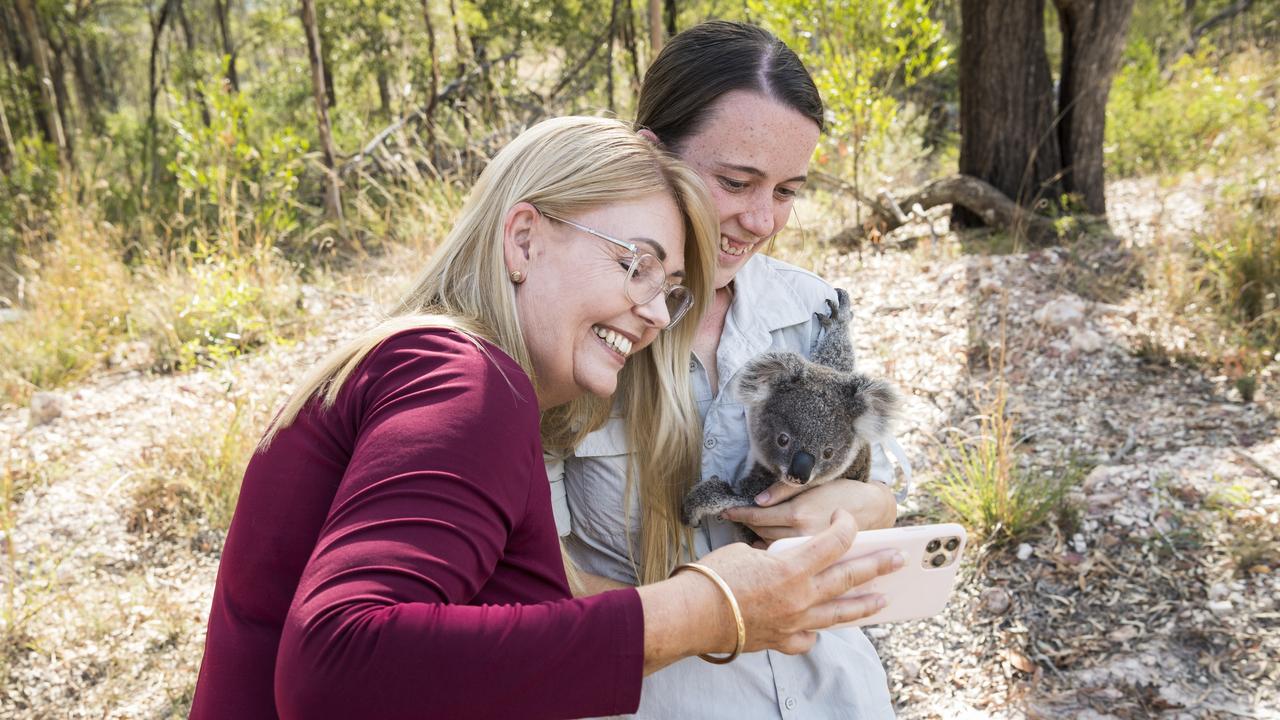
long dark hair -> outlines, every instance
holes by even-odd
[[[748,90],[761,93],[793,109],[812,120],[823,130],[824,108],[814,81],[795,52],[767,30],[751,24],[727,21],[709,21],[690,28],[674,36],[658,55],[646,73],[639,97],[636,127],[651,130],[667,148],[678,152],[685,139],[699,132],[712,104],[724,94],[736,90]]]

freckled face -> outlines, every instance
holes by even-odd
[[[669,321],[664,294],[642,305],[631,302],[623,288],[632,254],[626,249],[583,231],[533,212],[527,226],[527,246],[508,256],[509,269],[520,269],[528,279],[516,287],[516,303],[522,331],[537,377],[539,404],[543,409],[563,403],[585,392],[605,398],[616,390],[617,375],[629,357],[652,342]],[[672,198],[662,193],[607,206],[563,218],[634,245],[661,260],[670,284],[684,282],[684,222]]]
[[[797,192],[804,184],[809,162],[821,134],[817,124],[797,111],[758,92],[738,90],[727,93],[714,103],[701,130],[685,140],[676,153],[698,172],[710,190],[718,211],[721,232],[715,279],[716,289],[726,286],[743,264],[785,226]]]

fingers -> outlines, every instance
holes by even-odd
[[[891,549],[886,549],[878,552],[834,565],[818,572],[814,579],[815,588],[820,597],[829,598],[838,596],[877,577],[895,571],[904,564],[905,560],[901,552]]]
[[[875,614],[885,607],[886,603],[885,597],[875,592],[852,597],[840,598],[811,608],[809,621],[805,625],[812,630],[819,630],[838,625],[857,621]]]
[[[807,489],[802,486],[795,486],[782,481],[777,481],[763,492],[757,495],[754,499],[757,504],[762,507],[769,507],[788,500]]]
[[[815,536],[809,541],[798,547],[784,552],[784,557],[795,562],[802,573],[815,574],[829,567],[849,550],[857,531],[856,524],[852,516],[843,510],[838,510],[833,513],[831,526]]]

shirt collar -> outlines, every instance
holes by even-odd
[[[809,321],[812,313],[805,301],[782,275],[767,256],[758,254],[750,258],[733,280],[735,296],[730,311],[739,327],[765,333]]]

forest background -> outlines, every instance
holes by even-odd
[[[137,377],[204,378],[256,353],[303,344],[331,328],[317,305],[355,303],[367,320],[432,253],[486,159],[529,123],[572,112],[632,117],[638,84],[663,37],[710,17],[750,20],[773,30],[802,56],[822,90],[830,123],[816,153],[804,217],[780,238],[778,255],[816,269],[826,260],[903,251],[921,268],[955,256],[1025,256],[1054,248],[1068,268],[1071,290],[1102,308],[1137,297],[1158,311],[1129,344],[1131,356],[1209,379],[1234,402],[1254,403],[1271,423],[1280,368],[1280,76],[1280,6],[1248,0],[1132,0],[1113,29],[1117,62],[1091,81],[1102,88],[1099,182],[1085,183],[1060,167],[1040,178],[1025,155],[1013,186],[977,172],[1000,196],[983,216],[984,195],[958,179],[979,128],[965,126],[965,88],[981,80],[1017,85],[962,56],[982,0],[821,1],[453,0],[0,0],[0,405],[17,438],[6,454],[0,508],[4,571],[0,629],[0,716],[43,716],[39,698],[61,697],[69,714],[109,714],[142,686],[146,698],[122,716],[186,711],[203,621],[176,599],[148,609],[165,627],[149,646],[178,668],[130,663],[104,644],[82,669],[36,690],[30,679],[64,651],[47,632],[50,609],[79,606],[63,577],[84,547],[41,558],[49,544],[22,547],[24,513],[79,462],[32,453],[26,432],[64,413],[80,389]],[[1003,381],[1003,340],[969,337],[969,363],[997,381],[969,399],[974,421],[962,442],[946,436],[934,447],[942,480],[918,516],[957,515],[995,552],[1012,552],[1046,532],[1071,535],[1072,495],[1089,469],[1076,458],[1057,457],[1054,472],[1027,476]],[[215,563],[248,451],[285,380],[265,399],[225,390],[226,419],[153,449],[110,491],[128,490],[122,520],[132,564],[121,571],[133,583],[181,550]],[[1103,170],[1108,182],[1132,180],[1155,194],[1190,181],[1210,186],[1203,216],[1187,236],[1136,243],[1114,232],[1099,198]],[[1004,25],[987,23],[977,42],[1020,48],[1046,65],[1045,88],[1060,94],[1075,47],[1066,18],[1095,2],[1018,2]],[[1248,526],[1231,572],[1275,567],[1278,513]],[[1051,666],[1028,651],[1002,660],[1018,678]],[[76,638],[112,636],[87,610]],[[1046,115],[1054,128],[1076,107],[1073,100]],[[1137,707],[1150,709],[1151,698],[1135,690]],[[1030,127],[1033,149],[1048,131]]]

